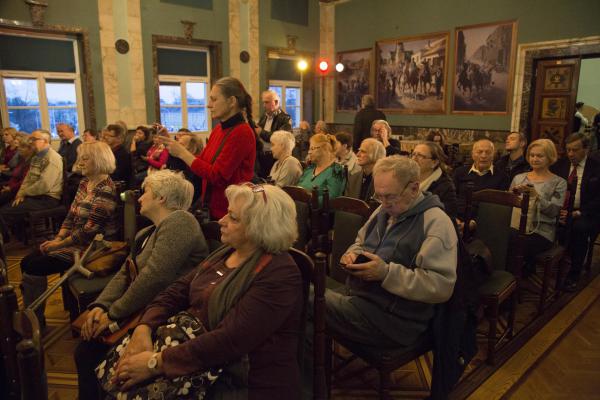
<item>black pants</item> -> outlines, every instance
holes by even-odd
[[[594,219],[581,217],[573,220],[569,249],[569,254],[571,258],[571,268],[568,275],[568,278],[575,281],[579,279],[579,278],[589,245],[589,241],[594,239],[593,235],[597,234],[598,224]]]
[[[81,341],[75,350],[74,357],[78,373],[79,399],[94,400],[102,398],[102,392],[95,373],[95,369],[105,356],[110,348],[108,345],[95,341]]]
[[[0,209],[0,227],[3,233],[7,233],[9,228],[14,228],[23,223],[24,219],[28,212],[38,210],[53,208],[59,205],[61,201],[49,196],[44,195],[42,196],[28,196],[18,205],[13,207],[12,204],[7,204]]]

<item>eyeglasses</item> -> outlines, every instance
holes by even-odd
[[[255,184],[248,182],[244,184],[252,190],[252,193],[260,193],[262,192],[263,199],[265,204],[267,203],[267,198],[265,190],[263,186],[261,185]]]
[[[310,152],[311,151],[314,151],[319,149],[323,147],[323,145],[319,145],[321,146],[313,146],[309,147]]]
[[[411,154],[411,158],[414,159],[424,160],[425,159],[433,159],[433,157],[429,157],[419,153],[414,152]]]
[[[411,183],[414,183],[414,181],[409,181],[400,192],[401,193],[395,194],[379,194],[375,193],[372,197],[372,199],[380,203],[384,203],[391,204],[398,202],[404,192],[408,187]]]
[[[29,143],[33,143],[39,140],[45,140],[41,138],[31,137],[29,139],[28,137],[28,141]]]

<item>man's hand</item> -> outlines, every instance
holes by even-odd
[[[341,257],[340,261],[341,263],[346,265],[349,264],[353,264],[357,257],[357,254],[355,253],[346,253]]]
[[[380,257],[375,254],[368,252],[362,252],[363,255],[370,259],[367,263],[357,264],[350,263],[346,264],[347,271],[353,275],[365,281],[382,281],[386,276],[390,267]]]
[[[14,207],[18,205],[24,201],[24,197],[20,196],[22,197],[17,196],[17,198],[16,196],[12,204],[13,208]]]

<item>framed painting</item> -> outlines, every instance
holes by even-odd
[[[517,25],[516,21],[508,21],[460,27],[455,29],[455,60],[452,90],[452,113],[473,114],[509,114],[512,90],[516,44],[516,33]]]
[[[342,52],[337,52],[337,62],[344,64],[344,70],[336,75],[337,98],[337,111],[344,111],[355,112],[360,109],[362,96],[370,93],[371,86],[370,75],[371,77],[372,49],[362,49]]]
[[[566,116],[566,111],[567,111],[569,96],[542,96],[542,102],[540,119],[553,119],[564,120]]]
[[[557,90],[558,91],[571,91],[571,83],[573,67],[569,66],[565,66],[563,67],[553,67],[545,69],[544,86],[544,90],[547,91]]]
[[[446,95],[447,67],[449,36],[449,32],[441,32],[412,37],[401,38],[378,41],[375,48],[376,70],[376,88],[377,106],[384,111],[393,113],[416,114],[445,114]]]

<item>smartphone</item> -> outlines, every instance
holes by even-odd
[[[355,260],[352,264],[360,264],[365,263],[370,261],[372,260],[362,254],[359,254]],[[346,269],[346,264],[340,262],[339,265],[342,269]]]

